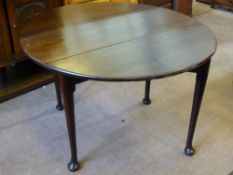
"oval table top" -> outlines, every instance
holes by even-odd
[[[144,5],[111,3],[90,3],[86,4],[65,6],[42,14],[25,25],[21,35],[21,45],[25,53],[36,62],[49,69],[58,72],[82,78],[111,81],[126,81],[152,79],[174,75],[194,69],[209,60],[216,50],[216,40],[213,34],[206,26],[191,18],[177,12],[167,9]]]

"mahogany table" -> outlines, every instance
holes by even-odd
[[[145,81],[145,94],[144,103],[149,105],[150,101],[149,94],[151,80],[177,75],[186,72],[191,72],[196,73],[196,82],[191,116],[186,144],[184,151],[186,155],[193,155],[194,151],[192,143],[196,123],[207,78],[211,57],[214,53],[216,49],[216,41],[214,36],[207,27],[195,20],[186,16],[170,10],[151,6],[131,4],[97,3],[92,3],[88,4],[66,6],[43,14],[30,21],[24,28],[21,35],[21,44],[24,51],[30,58],[40,65],[54,72],[58,75],[58,82],[63,99],[69,137],[71,150],[71,160],[68,165],[69,171],[76,171],[79,167],[77,156],[75,126],[74,105],[73,94],[75,90],[75,83],[85,80],[116,81]]]

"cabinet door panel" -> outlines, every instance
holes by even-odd
[[[27,21],[45,11],[61,5],[63,0],[13,0],[9,1],[6,1],[8,15],[9,17],[10,28],[11,32],[16,59],[22,59],[24,56],[23,52],[20,46],[19,38],[19,34],[22,27]]]
[[[12,52],[12,48],[10,42],[10,37],[8,29],[8,25],[6,19],[5,8],[3,1],[0,1],[0,68],[6,65],[12,61],[13,54]]]

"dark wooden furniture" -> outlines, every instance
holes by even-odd
[[[4,0],[0,2],[0,32],[1,30],[0,37],[0,68],[16,63],[25,59],[26,58],[21,49],[19,42],[19,33],[23,26],[29,20],[43,12],[62,5],[64,0],[14,0],[10,1]],[[185,0],[179,0],[175,9],[180,12],[187,14],[191,14],[192,1],[188,0],[184,1]],[[142,0],[141,3],[159,6],[171,6],[171,0]]]
[[[217,7],[223,8],[229,10],[233,10],[233,0],[213,0],[212,4],[211,5],[212,8],[219,8]]]
[[[145,4],[157,6],[161,6],[162,7],[171,9],[187,15],[192,16],[192,0],[155,0],[139,0],[138,2],[141,4]],[[58,83],[58,78],[55,73],[55,85],[57,97],[57,103],[56,108],[59,110],[63,110],[63,104],[62,106],[61,96],[59,92]],[[146,98],[149,96],[147,95],[149,92],[150,82],[146,81],[145,88],[145,97],[143,101],[144,104],[151,104],[150,99]],[[89,1],[85,2],[88,3]],[[82,3],[84,3],[83,1]]]
[[[197,0],[197,2],[199,2],[207,4],[212,4],[213,0]]]
[[[158,6],[167,8],[171,8],[172,5],[171,0],[140,0],[139,3],[150,5]]]
[[[29,61],[23,61],[28,59],[22,51],[19,41],[19,33],[23,26],[32,18],[38,15],[43,12],[62,5],[64,0],[2,0],[0,3],[0,102],[8,99],[14,96],[42,85],[52,81],[53,79],[51,75],[46,71],[40,68],[36,65]],[[35,69],[35,71],[32,70]]]
[[[43,67],[52,71],[58,75],[58,83],[62,93],[69,137],[71,149],[71,160],[68,165],[69,171],[75,171],[80,167],[77,158],[75,127],[74,104],[73,94],[75,90],[75,83],[85,80],[114,81],[146,81],[145,96],[144,101],[150,103],[149,92],[151,79],[163,78],[187,72],[192,72],[196,74],[196,82],[191,116],[186,145],[184,151],[186,155],[193,155],[194,151],[192,143],[195,127],[208,74],[211,57],[214,53],[216,49],[216,42],[215,38],[208,28],[191,18],[170,10],[151,6],[126,4],[92,3],[90,4],[66,6],[41,15],[37,17],[26,25],[22,33],[21,43],[26,54],[33,60]]]
[[[19,41],[19,33],[22,28],[29,20],[43,12],[52,8],[61,6],[63,1],[59,0],[14,0],[12,1],[5,1],[7,9],[7,13],[9,21],[10,31],[11,32],[13,48],[14,48],[15,61],[18,59],[23,59],[25,55],[23,54]]]
[[[31,61],[23,61],[18,63],[13,66],[8,66],[7,70],[3,69],[0,74],[0,103],[11,98],[21,94],[30,90],[34,89],[51,82],[53,78],[52,74],[41,67],[40,67]]]
[[[210,4],[212,8],[222,8],[228,10],[233,10],[233,0],[197,0],[198,2],[202,2],[208,4]]]
[[[62,0],[14,0],[10,1],[4,0],[0,2],[0,7],[1,29],[3,32],[0,38],[4,38],[0,40],[1,42],[2,40],[4,44],[1,49],[0,56],[0,67],[1,67],[20,61],[20,60],[25,58],[25,55],[24,55],[20,46],[19,39],[19,33],[22,28],[26,22],[36,16],[45,11],[62,5]]]
[[[3,1],[0,1],[0,68],[5,66],[12,62],[13,57],[13,53],[12,51],[10,37],[8,28],[8,24],[6,10]]]
[[[176,8],[178,12],[191,16],[192,16],[192,0],[180,0],[175,2],[177,3],[173,5],[176,7]]]
[[[163,7],[173,9],[179,12],[187,15],[192,16],[192,0],[179,0],[175,1],[171,0],[140,0],[140,3],[148,5],[160,6]]]
[[[62,6],[65,0],[14,0],[10,1],[4,0],[0,2],[0,70],[0,102],[8,99],[27,91],[48,83],[52,81],[53,77],[47,72],[42,69],[39,71],[30,71],[34,69],[39,70],[38,67],[29,60],[27,58],[22,51],[19,42],[19,33],[21,29],[27,21],[45,11],[50,10],[56,7]],[[142,3],[152,5],[161,6],[174,9],[180,12],[188,15],[192,14],[192,0],[182,0],[176,1],[177,3],[172,4],[170,0],[143,0],[139,3]],[[28,67],[29,64],[32,67]]]

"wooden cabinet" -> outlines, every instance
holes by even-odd
[[[0,1],[0,68],[5,66],[12,62],[13,58],[13,54],[11,44],[10,36],[8,28],[8,23],[7,19],[5,6],[3,1]]]
[[[0,37],[0,67],[6,66],[24,59],[24,55],[20,46],[19,39],[19,33],[24,24],[29,20],[35,16],[39,15],[41,13],[46,10],[60,6],[63,4],[63,0],[4,0],[0,2],[0,32],[1,30]]]
[[[48,83],[54,80],[50,73],[41,68],[28,59],[27,60],[20,46],[19,35],[22,28],[27,22],[27,21],[45,11],[59,6],[63,5],[63,0],[0,0],[0,103],[15,96],[23,93]]]

